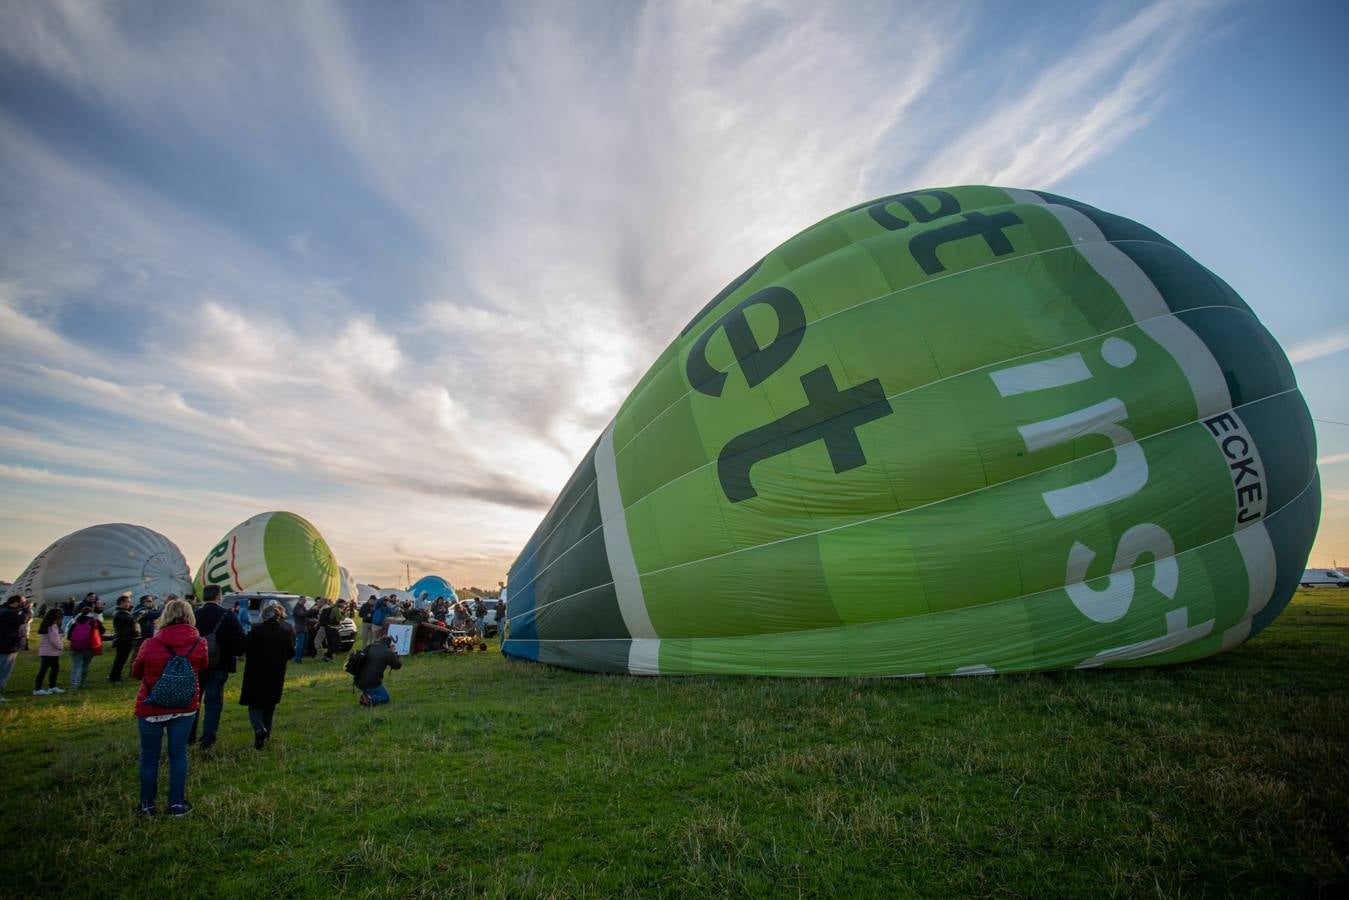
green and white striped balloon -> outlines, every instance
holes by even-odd
[[[340,585],[339,568],[332,552],[318,530],[304,518],[289,512],[270,512],[251,517],[227,533],[210,551],[197,572],[194,582],[198,597],[206,584],[219,584],[224,592],[280,592],[336,598]]]
[[[1283,609],[1297,584],[1316,531],[1321,498],[1311,420],[1284,353],[1238,295],[1186,253],[1143,225],[1046,192],[967,186],[891,195],[838,213],[778,246],[709,302],[653,364],[592,448],[510,570],[508,655],[582,669],[625,672],[883,676],[978,673],[1181,662],[1219,653],[1248,639]]]

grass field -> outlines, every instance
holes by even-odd
[[[195,811],[184,819],[135,818],[137,742],[131,714],[134,684],[107,684],[108,657],[96,661],[85,693],[32,698],[35,653],[21,654],[0,717],[4,866],[0,894],[12,896],[244,896],[371,895],[610,896],[635,895],[1038,896],[1300,894],[1343,895],[1349,885],[1349,591],[1302,592],[1277,622],[1246,647],[1207,662],[1169,669],[910,681],[840,681],[594,676],[508,662],[496,653],[412,660],[387,680],[395,703],[375,711],[362,709],[338,665],[292,667],[271,746],[257,753],[232,677],[220,742],[206,755],[193,751],[188,793]]]

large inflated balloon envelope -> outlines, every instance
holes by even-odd
[[[1236,292],[1175,245],[1136,222],[1049,193],[971,185],[894,195],[846,209],[780,245],[714,297],[652,365],[589,452],[509,571],[509,655],[590,671],[903,676],[1160,664],[1207,657],[1248,640],[1283,610],[1298,582],[1318,524],[1320,497],[1311,420],[1284,353]]]
[[[112,609],[120,592],[130,591],[135,598],[149,593],[163,599],[170,594],[186,595],[191,588],[190,572],[184,556],[177,546],[165,536],[146,527],[123,523],[112,523],[88,527],[64,536],[50,545],[28,565],[10,590],[33,598],[36,605],[59,603],[73,595],[78,601],[91,592],[96,593],[107,609]]]
[[[219,585],[223,592],[283,592],[315,597],[336,598],[341,588],[339,567],[329,546],[317,529],[304,518],[289,512],[268,512],[251,517],[228,532],[209,552],[199,568],[194,583],[199,597],[206,583]]]

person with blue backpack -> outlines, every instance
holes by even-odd
[[[156,813],[159,762],[165,737],[168,743],[169,772],[168,813],[173,816],[184,816],[192,809],[185,796],[188,767],[187,741],[200,703],[199,673],[205,669],[208,661],[207,644],[196,629],[194,611],[185,600],[169,600],[160,616],[156,633],[142,643],[131,669],[132,676],[141,680],[135,708],[140,738],[140,815],[150,816]]]

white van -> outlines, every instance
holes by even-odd
[[[1319,568],[1315,569],[1305,569],[1300,583],[1301,587],[1338,587],[1342,588],[1349,587],[1349,576],[1340,570],[1333,568]]]

